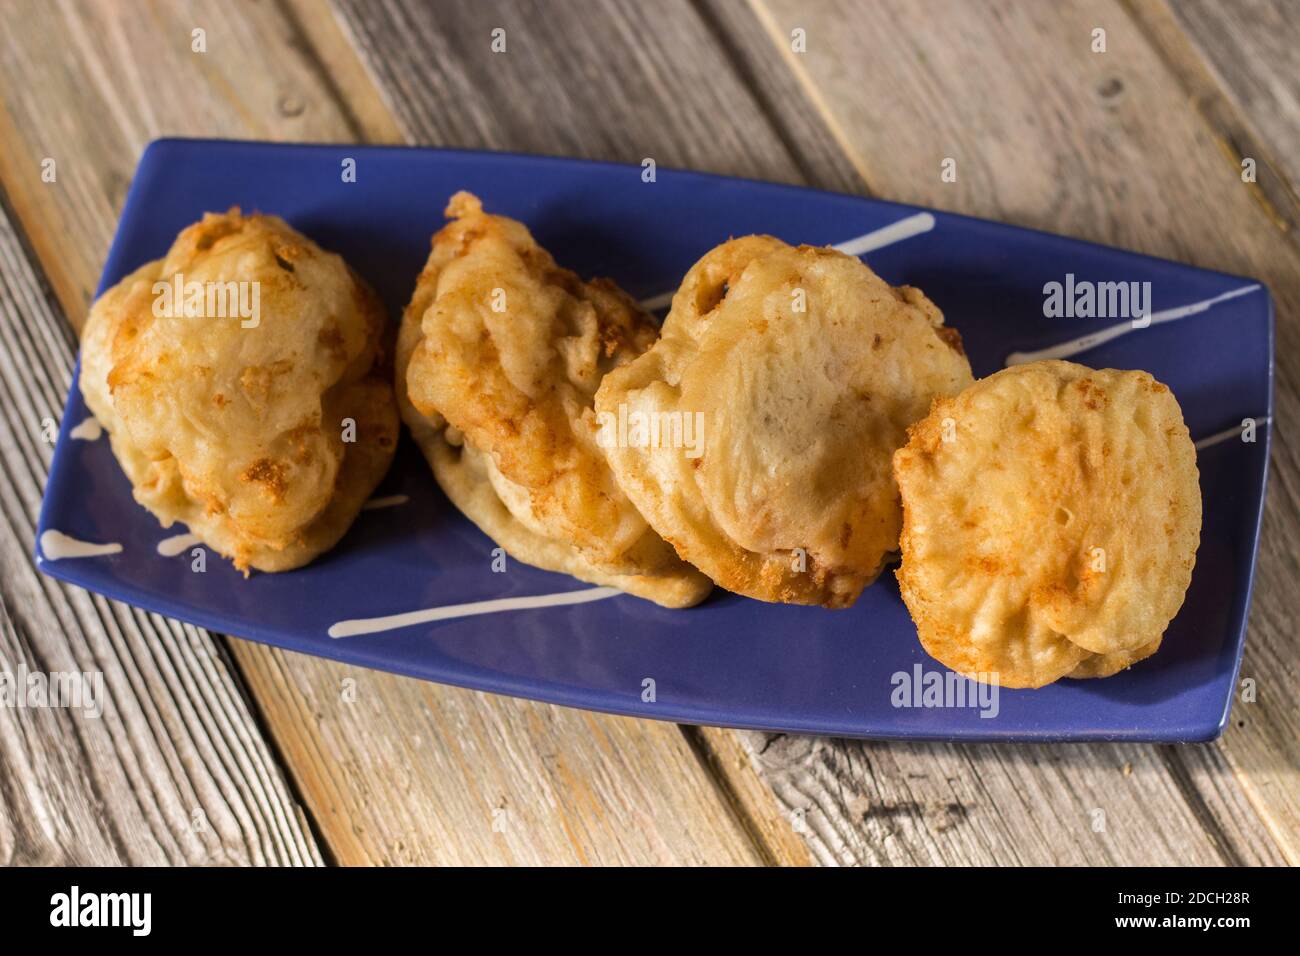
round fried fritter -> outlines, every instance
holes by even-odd
[[[1070,362],[1050,361],[1011,367],[978,382],[955,398],[936,402],[929,416],[909,430],[910,440],[893,458],[904,506],[900,588],[927,653],[966,675],[995,675],[1003,687],[1038,687],[1064,676],[1107,676],[1154,652],[1185,596],[1199,543],[1201,500],[1194,448],[1177,402],[1168,388],[1141,371],[1093,370]]]
[[[934,396],[954,395],[973,380],[956,331],[945,328],[939,309],[915,288],[892,288],[859,260],[828,248],[792,247],[770,236],[748,236],[715,247],[693,266],[676,294],[660,339],[648,353],[605,377],[595,403],[602,416],[661,423],[660,433],[695,425],[699,448],[645,438],[606,449],[619,483],[654,527],[685,558],[727,589],[761,600],[842,607],[850,606],[897,548],[902,512],[890,465],[908,426],[926,413]]]
[[[392,336],[384,309],[375,294],[337,255],[326,252],[278,218],[232,211],[209,215],[181,232],[165,258],[146,264],[106,292],[93,306],[83,334],[80,384],[88,406],[110,434],[113,450],[132,484],[135,498],[166,526],[179,522],[242,570],[282,571],[306,564],[339,541],[392,462],[399,425],[387,358]],[[168,301],[162,287],[175,289],[178,279],[183,294]],[[240,283],[248,314],[239,312]]]
[[[592,397],[606,372],[642,353],[656,338],[655,320],[609,280],[585,281],[559,267],[520,222],[483,213],[479,199],[462,191],[451,198],[446,214],[453,220],[433,237],[431,254],[404,315],[398,346],[396,381],[402,413],[446,494],[470,519],[518,560],[594,583],[610,585],[669,607],[697,604],[712,589],[709,580],[684,562],[655,534],[616,483],[599,444]]]

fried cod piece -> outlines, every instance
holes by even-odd
[[[338,542],[387,470],[396,448],[398,417],[390,379],[391,334],[385,310],[373,291],[336,255],[326,252],[276,216],[242,215],[237,207],[224,214],[209,214],[180,233],[165,258],[142,265],[94,303],[83,334],[80,384],[86,403],[110,435],[113,451],[132,485],[134,497],[166,527],[181,521],[205,544],[229,558],[241,570],[281,571],[303,566]]]
[[[892,288],[859,260],[828,248],[792,247],[768,235],[733,239],[711,250],[691,268],[675,296],[660,339],[645,355],[607,375],[595,401],[602,417],[650,424],[649,440],[620,442],[606,451],[619,483],[650,523],[686,559],[728,590],[766,601],[848,607],[897,549],[902,516],[890,458],[906,439],[906,427],[925,415],[934,397],[956,394],[973,380],[956,331],[944,327],[941,311],[916,288]],[[661,436],[692,433],[697,441],[688,448]]]
[[[976,383],[954,398],[937,401],[930,415],[910,429],[910,440],[893,458],[905,510],[899,585],[926,652],[954,670],[1009,687],[1040,687],[1064,676],[1104,678],[1155,652],[1189,585],[1200,535],[1201,500],[1195,450],[1176,400],[1168,388],[1143,371],[1095,370],[1061,360],[1010,367]]]
[[[616,483],[600,446],[593,397],[605,373],[645,352],[658,335],[654,319],[609,280],[584,281],[557,265],[520,222],[484,213],[478,198],[462,191],[451,198],[445,214],[452,220],[433,237],[431,253],[404,316],[398,342],[396,378],[400,409],[445,493],[461,511],[517,560],[593,583],[611,586],[669,607],[686,607],[702,601],[713,585],[681,559],[651,528]]]

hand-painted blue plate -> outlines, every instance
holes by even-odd
[[[78,389],[70,394],[40,520],[38,563],[49,574],[132,604],[223,632],[321,656],[452,684],[592,709],[684,722],[863,737],[966,739],[1193,741],[1216,737],[1227,719],[1242,647],[1263,501],[1272,399],[1272,307],[1267,289],[1248,280],[1027,230],[862,198],[663,169],[648,183],[641,167],[462,151],[166,140],[151,144],[141,160],[103,276],[101,290],[167,249],[176,233],[206,212],[235,205],[278,214],[325,247],[340,253],[379,290],[395,318],[407,300],[450,193],[469,188],[494,212],[523,220],[561,263],[585,276],[608,275],[645,300],[659,300],[702,253],[729,236],[766,231],[793,243],[836,244],[858,253],[890,283],[920,286],[962,333],[977,377],[997,371],[1014,353],[1032,353],[1102,331],[1077,359],[1095,367],[1144,368],[1174,389],[1194,438],[1208,440],[1199,455],[1205,524],[1192,587],[1158,654],[1119,676],[985,696],[923,654],[891,573],[886,574],[848,611],[763,604],[720,591],[696,609],[674,611],[511,561],[505,574],[492,571],[491,542],[445,500],[408,439],[377,498],[336,549],[304,570],[244,578],[214,554],[197,574],[189,551],[137,504],[103,437],[96,439]],[[1126,319],[1045,318],[1045,285],[1148,281],[1155,321],[1139,330]],[[62,557],[70,540],[103,546],[91,557]],[[1240,440],[1243,418],[1258,422],[1254,443]]]

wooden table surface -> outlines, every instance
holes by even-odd
[[[110,701],[101,720],[65,710],[0,710],[0,862],[31,863],[1272,864],[1300,862],[1300,573],[1300,452],[1290,425],[1300,414],[1300,15],[1288,0],[1093,0],[1074,2],[698,0],[521,3],[504,0],[290,0],[174,2],[0,0],[0,669],[103,671]],[[1228,732],[1212,745],[970,745],[862,742],[686,727],[568,710],[383,675],[206,632],[56,583],[33,569],[34,523],[53,448],[40,438],[44,419],[59,419],[83,323],[134,167],[147,141],[169,135],[465,146],[666,164],[872,195],[1030,226],[1263,279],[1277,304],[1276,416],[1267,507],[1243,675],[1255,681],[1256,700],[1236,703]],[[493,29],[506,30],[506,53],[491,52]],[[956,182],[940,178],[944,159],[956,159]],[[1255,160],[1256,182],[1243,182],[1242,159]],[[1094,52],[1094,29],[1105,30],[1106,52]]]

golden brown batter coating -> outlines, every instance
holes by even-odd
[[[111,288],[93,306],[83,336],[81,386],[87,404],[110,434],[113,450],[133,486],[135,498],[167,526],[179,521],[242,570],[280,571],[302,566],[337,543],[388,468],[396,446],[398,421],[386,356],[391,338],[384,309],[372,290],[337,256],[321,249],[278,218],[232,211],[209,215],[181,232],[165,258],[147,264]],[[186,294],[164,303],[163,285],[177,287],[198,288],[209,294],[189,302],[199,314],[185,313]],[[253,310],[235,311],[240,291]]]
[[[710,581],[686,564],[656,535],[616,483],[599,442],[592,399],[605,373],[642,353],[656,338],[654,319],[607,279],[587,282],[559,267],[520,222],[484,213],[477,197],[457,192],[446,210],[452,221],[433,237],[431,254],[404,317],[398,345],[397,388],[402,412],[444,491],[471,520],[519,560],[595,583],[610,585],[668,606],[690,606],[711,590]]]
[[[1038,687],[1064,676],[1106,677],[1155,652],[1188,589],[1199,543],[1201,503],[1195,452],[1178,404],[1170,390],[1143,371],[1094,370],[1069,362],[1049,361],[1008,368],[975,384],[954,398],[936,402],[930,415],[910,429],[910,442],[895,455],[894,464],[905,506],[900,587],[926,650],[949,667],[969,675],[995,673],[1003,687]]]
[[[770,236],[747,236],[717,246],[692,267],[675,296],[659,342],[644,355],[607,376],[597,396],[598,411],[664,421],[699,421],[703,453],[693,458],[678,447],[645,445],[610,448],[609,457],[620,484],[651,524],[685,558],[725,588],[760,600],[844,607],[851,605],[897,549],[901,510],[890,457],[906,439],[906,427],[925,415],[934,397],[955,394],[972,381],[957,333],[944,327],[941,312],[916,289],[890,287],[859,260],[827,248],[792,247]]]

